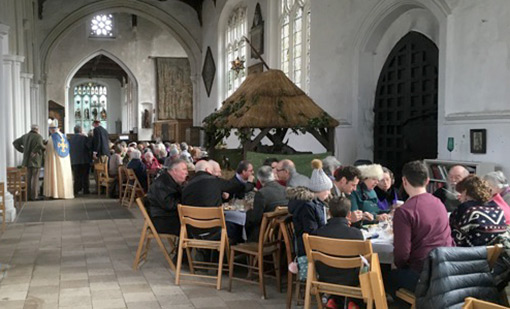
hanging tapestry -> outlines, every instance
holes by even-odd
[[[193,91],[191,80],[191,75],[189,62],[187,58],[168,58],[156,57],[157,89],[157,116],[159,120],[180,119],[192,119],[193,115],[192,99]]]

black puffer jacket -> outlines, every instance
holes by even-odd
[[[449,308],[447,309],[461,308],[465,298],[469,296],[488,301],[498,303],[498,292],[495,286],[494,280],[490,272],[487,260],[487,251],[485,246],[465,248],[457,247],[440,247],[432,250],[424,264],[418,285],[415,292],[417,308]]]

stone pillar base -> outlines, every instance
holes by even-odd
[[[14,222],[14,219],[15,221],[17,215],[17,211],[15,207],[14,206],[14,201],[13,197],[9,192],[5,192],[5,202],[6,218],[6,222]]]

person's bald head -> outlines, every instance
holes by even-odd
[[[219,163],[213,160],[209,160],[209,164],[211,168],[211,171],[212,175],[219,177],[223,176],[222,175],[222,171],[220,166]]]
[[[469,175],[469,172],[464,166],[460,165],[456,165],[451,167],[448,173],[448,180],[451,185],[455,185],[465,178]]]
[[[208,161],[204,160],[199,160],[195,165],[195,172],[202,172],[200,171],[206,172],[212,174],[211,171],[211,167]]]
[[[292,174],[296,172],[296,170],[294,162],[288,159],[282,159],[278,164],[276,169],[277,173],[278,179],[285,181],[289,180]]]

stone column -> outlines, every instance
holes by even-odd
[[[30,90],[30,103],[31,115],[30,124],[38,124],[41,128],[39,116],[41,111],[39,99],[39,85],[37,84],[32,84]]]
[[[29,129],[30,131],[31,121],[31,113],[34,111],[30,108],[32,108],[31,97],[31,83],[33,76],[33,74],[26,73],[22,73],[21,75],[22,81],[22,92],[24,107],[24,121],[23,119],[25,131],[28,132]]]
[[[9,92],[7,86],[7,74],[4,63],[4,54],[7,54],[8,46],[8,39],[9,27],[0,23],[0,94],[7,94],[5,95],[0,95],[0,182],[3,182],[7,187],[6,178],[7,158],[7,151],[13,148],[11,144],[10,147],[6,147],[7,134],[9,130],[7,123],[7,119],[12,119],[12,115],[8,113],[7,97]],[[7,191],[5,193],[6,221],[11,222],[16,218],[16,210],[14,206],[13,196]]]
[[[8,166],[16,166],[20,164],[23,156],[12,147],[12,142],[18,137],[26,133],[23,129],[23,115],[21,92],[21,75],[20,70],[24,57],[15,55],[4,55],[4,70],[5,68],[4,76],[6,79],[6,91],[5,91],[7,102],[7,115],[10,115],[7,119],[7,130],[6,149],[8,149],[7,158]]]

